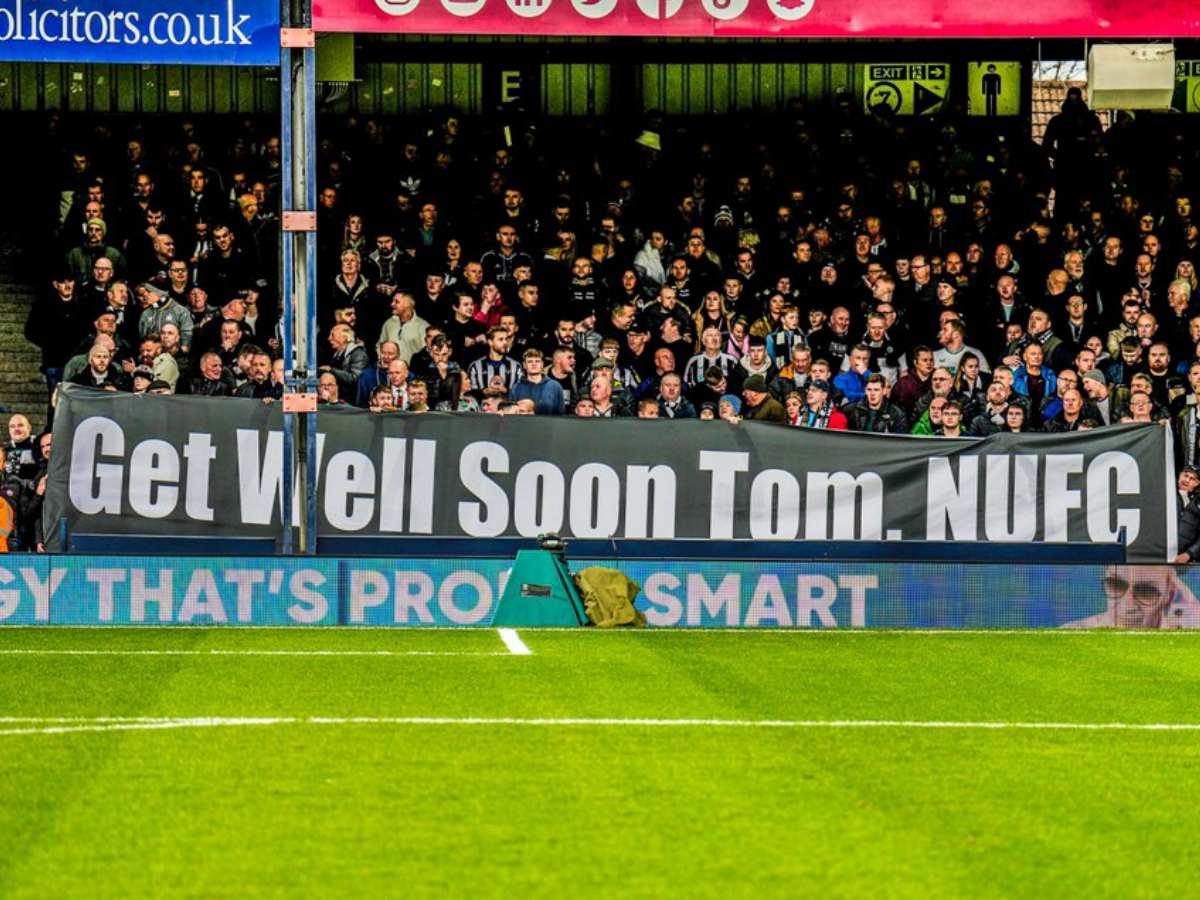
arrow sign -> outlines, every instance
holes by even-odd
[[[914,82],[913,109],[913,115],[921,115],[939,106],[945,100],[942,96],[930,90],[919,82]]]

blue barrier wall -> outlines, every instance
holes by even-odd
[[[607,560],[609,565],[624,560],[646,559],[795,561],[814,560],[880,562],[941,561],[991,563],[1098,563],[1126,561],[1123,533],[1119,543],[1006,543],[990,542],[829,540],[821,541],[570,539],[569,544],[573,557]],[[536,540],[528,538],[429,538],[358,536],[320,538],[316,552],[322,556],[452,559],[479,558],[512,559],[519,550],[537,548]],[[191,537],[166,535],[106,535],[74,533],[62,542],[74,553],[185,556],[271,555],[277,552],[277,540],[266,538]]]
[[[1170,566],[846,563],[787,561],[692,561],[678,560],[626,560],[616,565],[643,586],[638,601],[652,627],[843,628],[1046,628],[1072,626],[1200,628],[1200,572]],[[453,627],[488,626],[507,579],[509,562],[501,560],[258,557],[254,558],[66,556],[12,556],[0,564],[0,625],[225,625]],[[572,558],[571,569],[580,570],[594,561]]]

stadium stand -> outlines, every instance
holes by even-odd
[[[862,113],[846,94],[824,111],[796,105],[772,119],[669,120],[651,113],[627,136],[594,124],[529,121],[507,142],[496,124],[444,110],[421,121],[344,117],[321,122],[317,295],[322,404],[353,404],[377,413],[438,411],[544,415],[745,418],[796,426],[958,436],[1017,430],[1071,431],[1125,422],[1174,422],[1181,466],[1197,462],[1200,320],[1194,299],[1200,228],[1194,209],[1194,152],[1160,120],[1121,116],[1108,131],[1072,88],[1039,143],[994,129],[968,136],[950,118],[899,121],[882,108]],[[46,193],[38,295],[25,324],[50,396],[63,380],[97,389],[274,399],[282,393],[278,243],[279,138],[250,122],[180,121],[165,128],[126,123],[62,141]]]

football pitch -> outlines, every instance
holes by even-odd
[[[0,629],[0,897],[269,896],[962,896],[1185,896],[1195,893],[1194,851],[1200,830],[1200,633],[1027,632],[1023,633],[454,631],[54,629]]]

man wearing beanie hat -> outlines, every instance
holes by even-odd
[[[119,278],[126,268],[126,261],[122,253],[116,248],[105,244],[105,238],[108,230],[105,222],[99,218],[87,219],[85,230],[85,239],[82,245],[74,248],[67,254],[66,264],[75,276],[77,282],[82,283],[90,276],[96,260],[103,257],[110,260]]]
[[[1106,425],[1113,423],[1111,394],[1105,374],[1100,370],[1094,369],[1083,373],[1080,384],[1086,395],[1089,403],[1097,411],[1102,422]]]
[[[742,411],[742,417],[747,420],[766,421],[781,423],[786,423],[786,412],[784,408],[769,392],[766,380],[761,374],[751,374],[744,382],[742,392],[745,401]]]

